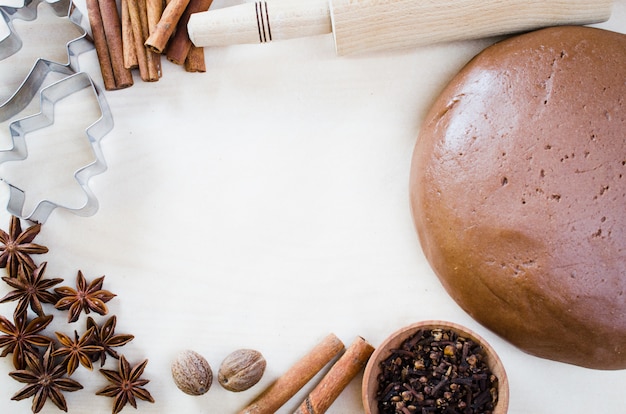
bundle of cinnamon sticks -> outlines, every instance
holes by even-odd
[[[365,366],[374,349],[368,342],[361,337],[357,337],[347,349],[344,344],[338,337],[331,333],[299,360],[280,377],[271,384],[238,414],[273,414],[298,392],[305,385],[335,358],[337,358],[323,377],[315,387],[305,398],[293,414],[323,414],[327,410],[349,383]]]
[[[132,70],[138,69],[141,80],[147,82],[156,82],[162,75],[161,56],[165,55],[168,60],[178,65],[182,65],[187,72],[206,72],[204,49],[193,45],[187,33],[187,24],[192,13],[208,10],[213,0],[86,0],[88,16],[105,88],[110,91],[133,86]]]

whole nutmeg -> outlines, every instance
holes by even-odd
[[[213,377],[213,373],[210,366],[204,357],[192,350],[186,350],[179,353],[171,365],[172,376],[175,383],[180,390],[187,394],[196,396],[204,394],[211,388]]]
[[[266,360],[260,352],[250,349],[241,349],[233,352],[226,357],[222,363],[218,372],[218,381],[225,389],[235,392],[245,391],[260,381],[263,375],[266,367]]]

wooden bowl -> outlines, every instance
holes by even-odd
[[[365,368],[362,387],[362,400],[366,414],[379,414],[376,396],[378,388],[378,377],[381,372],[380,362],[390,356],[393,349],[399,348],[402,343],[421,329],[440,329],[453,331],[459,336],[469,339],[481,345],[485,355],[486,363],[492,373],[498,377],[498,399],[493,414],[507,414],[509,399],[509,392],[508,379],[502,363],[495,351],[483,338],[471,330],[455,323],[443,321],[423,321],[400,329],[387,338],[372,354]]]

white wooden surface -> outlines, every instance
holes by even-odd
[[[422,255],[412,224],[408,200],[408,176],[411,154],[423,116],[446,83],[472,57],[495,39],[451,43],[399,51],[337,58],[331,34],[270,44],[206,49],[207,73],[190,74],[164,60],[162,80],[152,84],[137,82],[131,89],[105,93],[117,124],[101,143],[110,169],[90,181],[100,203],[100,211],[85,219],[57,209],[49,218],[36,241],[49,247],[50,253],[34,259],[48,261],[48,276],[62,277],[71,285],[79,268],[89,280],[105,274],[105,287],[118,295],[108,306],[118,317],[118,333],[133,333],[137,338],[120,350],[133,363],[149,358],[145,377],[156,404],[139,401],[139,413],[235,413],[331,331],[348,344],[359,334],[376,346],[399,327],[424,319],[445,319],[466,325],[491,341],[507,369],[511,388],[510,413],[620,413],[626,405],[626,371],[595,371],[532,357],[515,348],[472,320],[447,296]],[[225,391],[217,384],[203,397],[189,397],[178,390],[170,377],[170,361],[179,350],[189,348],[203,354],[216,371],[225,355],[242,346],[260,350],[268,361],[267,373],[258,385],[239,395]],[[85,152],[68,148],[61,154],[54,138],[32,144],[30,161],[0,165],[0,175],[24,182],[29,196],[78,203],[80,199],[67,170],[85,162]],[[86,389],[66,395],[70,413],[110,413],[111,399],[92,395],[106,383],[103,377],[80,368],[76,375]],[[59,106],[57,139],[75,135],[74,119],[93,116],[94,103],[81,96]],[[6,375],[12,369],[10,358],[0,359],[0,405],[2,413],[28,413],[31,401],[9,401],[22,386]],[[328,411],[333,414],[362,413],[359,376]],[[599,26],[626,33],[626,0],[617,0],[612,20]],[[48,20],[42,18],[22,30],[58,41],[62,31],[42,29]],[[100,82],[94,52],[81,56],[81,66]],[[0,64],[3,92],[16,78],[16,67]],[[53,327],[66,333],[83,330],[84,319],[69,329],[59,314]],[[279,412],[291,413],[304,397],[304,390]],[[31,56],[52,50],[36,39]],[[5,122],[0,133],[3,148],[9,146]],[[8,227],[9,215],[1,209],[0,228]],[[10,315],[14,306],[2,304],[0,313]],[[43,412],[58,412],[50,403]],[[78,132],[77,148],[85,148]],[[216,0],[213,8],[230,4]],[[2,205],[8,193],[2,187]],[[0,284],[0,296],[9,290]]]

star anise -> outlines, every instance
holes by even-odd
[[[13,353],[13,363],[16,369],[24,369],[26,366],[26,354],[39,354],[35,347],[39,346],[44,347],[49,345],[52,341],[52,339],[39,333],[49,325],[53,318],[52,315],[38,317],[29,322],[27,320],[27,315],[24,313],[19,315],[15,316],[15,324],[12,323],[3,316],[0,315],[0,329],[5,335],[0,336],[0,348],[4,348],[1,357],[6,357],[9,353]]]
[[[9,277],[17,277],[19,267],[24,269],[26,273],[31,272],[36,268],[35,264],[30,255],[47,253],[49,248],[32,242],[41,230],[41,225],[37,224],[27,228],[23,233],[19,218],[12,215],[8,234],[3,230],[0,229],[0,243],[4,244],[0,248],[0,268],[7,268]]]
[[[132,368],[126,359],[122,354],[119,361],[119,367],[118,371],[100,369],[100,371],[112,384],[109,385],[96,392],[96,395],[101,395],[110,397],[114,397],[113,414],[119,413],[124,407],[128,403],[135,408],[137,407],[136,398],[153,403],[154,399],[150,394],[143,386],[150,381],[140,378],[149,360],[145,360]]]
[[[55,305],[56,309],[65,310],[69,309],[68,321],[71,323],[77,321],[82,310],[87,314],[93,311],[101,315],[108,314],[108,309],[105,303],[111,300],[116,295],[102,288],[104,276],[99,277],[88,284],[80,269],[77,274],[76,285],[76,289],[69,287],[65,287],[55,288],[55,292],[61,296]]]
[[[0,303],[3,303],[17,300],[18,304],[14,314],[16,315],[26,313],[29,305],[37,315],[42,316],[45,314],[42,307],[42,303],[49,303],[54,304],[58,299],[56,295],[48,290],[64,280],[60,278],[54,278],[48,279],[43,277],[48,263],[46,261],[34,270],[24,273],[21,268],[17,278],[3,277],[2,279],[8,284],[15,289],[7,294],[4,298],[0,299]]]
[[[27,385],[15,394],[11,399],[18,401],[33,396],[32,409],[33,413],[38,413],[43,407],[48,397],[60,410],[67,411],[67,403],[61,391],[75,391],[83,388],[81,384],[74,380],[64,377],[66,367],[62,364],[56,364],[53,355],[53,345],[50,343],[42,358],[29,354],[25,354],[26,359],[27,369],[15,371],[8,374],[14,379]]]
[[[92,359],[92,355],[98,353],[102,350],[101,346],[90,344],[94,330],[92,327],[79,338],[78,332],[74,331],[74,340],[62,333],[54,332],[62,346],[52,353],[53,357],[60,356],[64,357],[63,363],[66,365],[67,374],[71,376],[80,364],[90,370],[93,370]]]
[[[93,343],[101,347],[101,352],[93,354],[92,361],[96,361],[99,356],[102,367],[104,365],[106,358],[106,354],[108,354],[115,359],[119,359],[119,355],[111,348],[122,346],[134,339],[134,336],[129,334],[123,334],[115,335],[116,317],[114,314],[101,326],[98,325],[93,318],[88,317],[87,322],[87,329],[93,329],[92,340]]]

